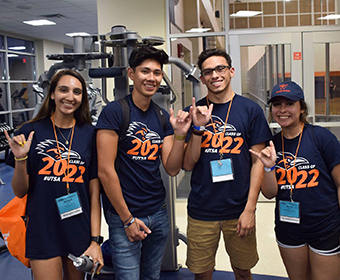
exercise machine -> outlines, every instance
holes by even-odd
[[[92,38],[97,37],[100,43],[100,52],[85,53],[85,40],[86,36],[74,36],[74,53],[51,54],[46,57],[51,60],[61,60],[63,61],[55,64],[47,71],[39,77],[38,84],[43,90],[43,92],[47,90],[51,78],[57,69],[66,68],[72,68],[82,72],[86,67],[86,60],[100,59],[101,67],[88,69],[88,74],[91,79],[101,79],[101,98],[104,104],[109,104],[109,99],[107,89],[107,79],[114,78],[114,87],[113,94],[115,101],[125,96],[131,91],[127,74],[128,63],[128,59],[132,51],[137,47],[146,45],[157,46],[164,44],[164,39],[156,36],[143,38],[140,37],[137,32],[127,30],[125,26],[117,25],[112,27],[110,32],[104,35],[88,36]],[[180,232],[176,226],[175,217],[176,180],[165,173],[165,169],[161,168],[162,177],[167,193],[166,203],[167,203],[170,225],[170,231],[162,264],[162,270],[167,271],[174,271],[180,269],[177,260],[177,252],[176,248],[181,240],[186,243],[186,236]],[[196,99],[200,99],[200,82],[198,69],[193,65],[189,65],[179,58],[169,57],[169,64],[173,64],[183,71],[184,77],[193,84],[193,95]],[[159,92],[154,95],[153,100],[160,106],[168,110],[177,101],[179,96],[172,84],[168,76],[165,74],[163,79],[166,85],[160,88]]]

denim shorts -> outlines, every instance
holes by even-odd
[[[116,276],[116,280],[155,280],[160,278],[160,272],[162,260],[165,249],[168,234],[170,229],[167,211],[166,207],[162,206],[160,210],[152,215],[144,217],[139,217],[152,232],[142,241],[131,242],[127,236],[120,217],[109,212],[106,213],[106,217],[109,228],[109,238],[113,265]]]

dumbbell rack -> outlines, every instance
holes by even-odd
[[[8,133],[9,134],[13,133],[14,129],[15,128],[10,127],[7,123],[3,122],[5,123],[0,123],[0,152],[3,151],[5,151],[5,159],[7,158],[9,150],[9,147],[8,142],[5,136],[4,131],[6,130]],[[0,159],[0,163],[2,161],[5,161]]]
[[[14,129],[14,128],[11,127],[4,122],[5,123],[0,123],[0,152],[3,151],[5,151],[5,155],[4,159],[0,159],[0,162],[4,162],[6,159],[8,155],[9,151],[9,145],[4,133],[5,129],[9,134],[13,133]],[[4,184],[0,176],[0,185],[3,184]]]

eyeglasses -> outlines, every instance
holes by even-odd
[[[230,69],[231,67],[227,65],[219,65],[214,68],[210,68],[204,69],[205,70],[201,71],[201,75],[205,77],[207,77],[212,75],[214,71],[218,74],[224,74],[226,71],[226,69]]]

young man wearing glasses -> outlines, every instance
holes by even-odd
[[[193,125],[187,136],[183,164],[184,170],[192,170],[191,185],[191,190],[188,200],[188,226],[187,233],[188,237],[187,266],[195,275],[196,280],[207,279],[211,280],[215,264],[215,255],[218,247],[221,230],[224,238],[226,250],[229,256],[236,279],[252,279],[250,269],[255,266],[258,260],[255,231],[255,211],[264,169],[262,163],[254,156],[250,154],[249,149],[261,151],[272,135],[262,110],[257,104],[250,100],[234,93],[231,88],[231,80],[235,73],[230,56],[223,49],[204,50],[198,57],[198,65],[201,71],[201,81],[207,87],[208,95],[196,103],[194,99],[190,110],[193,121]]]

